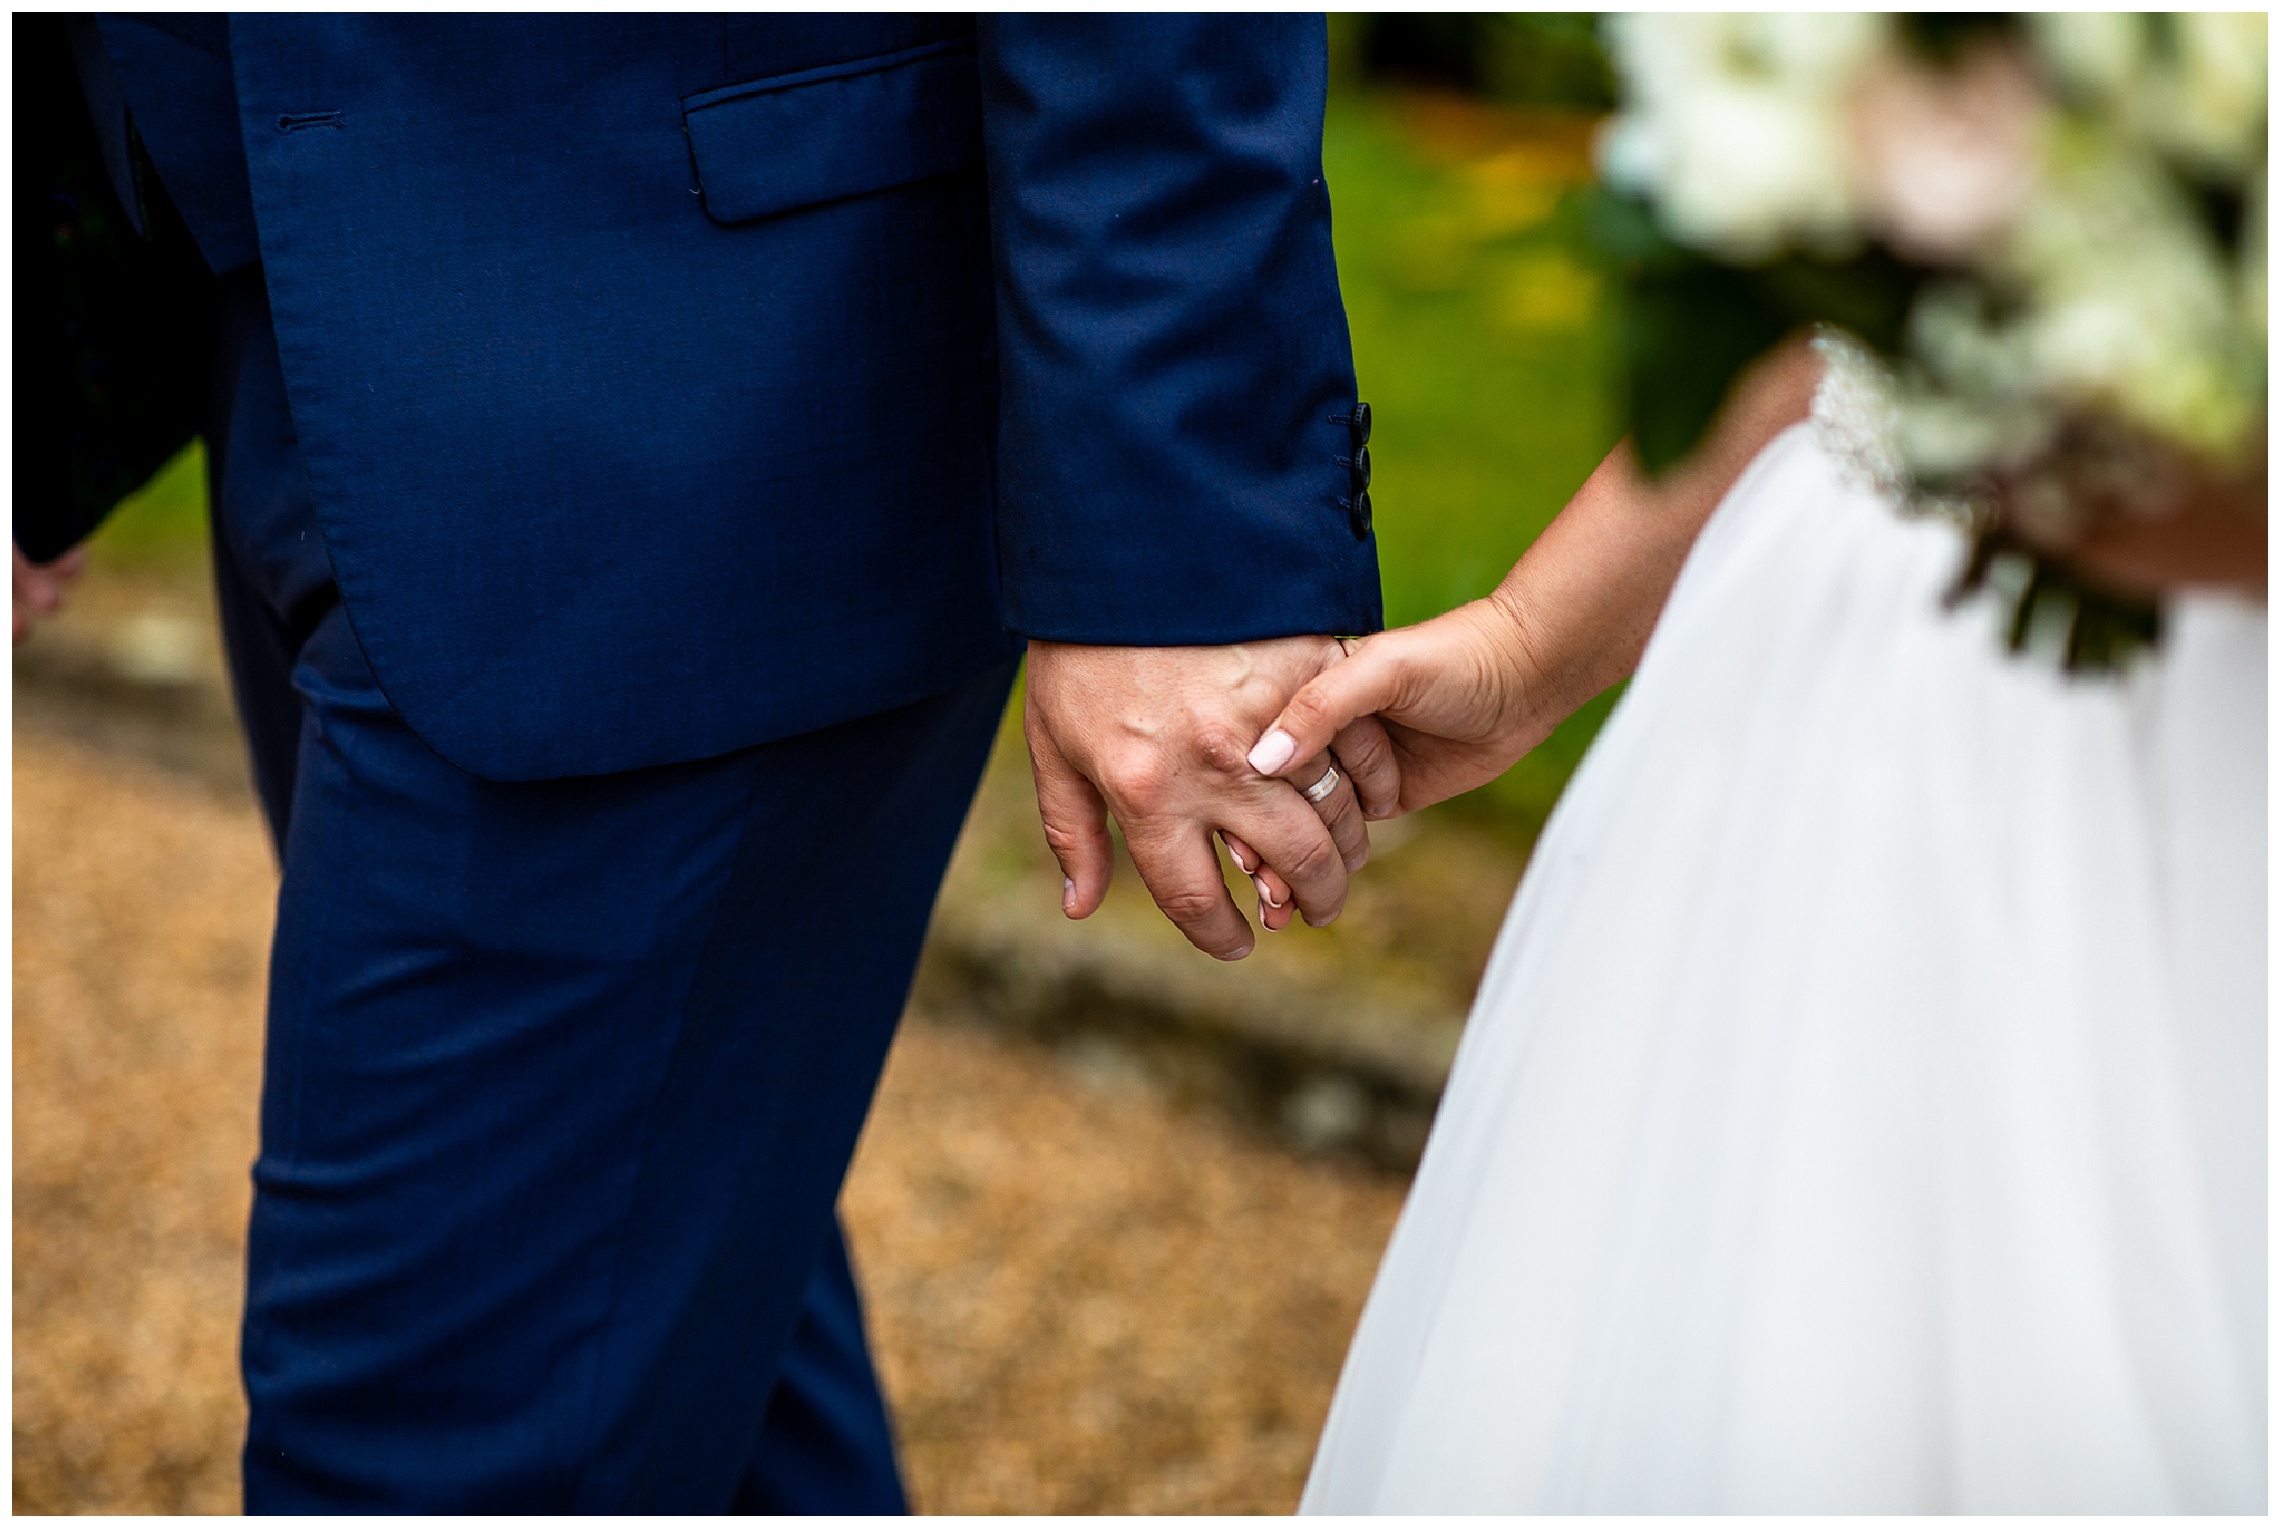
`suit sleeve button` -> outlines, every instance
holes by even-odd
[[[1368,446],[1364,445],[1357,448],[1351,467],[1354,488],[1358,492],[1366,491],[1370,487],[1372,480],[1372,464]]]
[[[1371,498],[1368,490],[1364,489],[1356,493],[1350,503],[1349,509],[1351,525],[1357,540],[1367,540],[1371,532],[1373,521]]]
[[[1365,402],[1357,400],[1350,418],[1350,426],[1354,443],[1357,447],[1365,445],[1371,440],[1372,416],[1370,406]]]

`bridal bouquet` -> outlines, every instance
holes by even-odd
[[[2262,15],[2071,14],[2022,16],[1628,15],[1607,24],[1626,105],[1602,132],[1600,236],[1626,272],[1631,426],[1646,466],[1658,471],[1692,448],[1740,370],[1802,324],[1836,325],[1882,360],[1895,493],[1903,502],[1958,514],[1978,536],[1968,580],[1977,583],[1995,550],[2019,549],[2033,570],[2015,605],[2012,643],[2022,643],[2038,594],[2062,593],[2074,608],[2067,658],[2094,661],[2151,632],[2152,608],[2083,588],[2035,552],[2104,513],[2158,513],[2192,473],[2238,473],[2262,461],[2266,389],[2266,21]]]

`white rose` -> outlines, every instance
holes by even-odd
[[[2238,175],[2262,163],[2267,95],[2267,18],[2259,12],[2227,13],[2057,13],[2032,16],[2029,27],[2038,54],[2059,82],[2089,99],[2138,138],[2207,171]]]
[[[1626,112],[1600,137],[1600,163],[1609,181],[1653,199],[1673,236],[1729,260],[1762,259],[1794,243],[1835,251],[1851,242],[1855,221],[1843,101],[1860,67],[1888,33],[1883,18],[1851,15],[1778,16],[1691,14],[1611,17],[1607,30],[1626,89]]]
[[[1666,169],[1660,208],[1675,237],[1733,260],[1751,261],[1771,256],[1792,243],[1833,250],[1844,246],[1854,225],[1852,192],[1841,119],[1815,103],[1770,91],[1744,88],[1708,88],[1698,91],[1669,116],[1672,128],[1658,148]]]
[[[2117,98],[2132,86],[2142,65],[2146,41],[2141,18],[2129,13],[2094,11],[2059,11],[2032,14],[2027,20],[2036,51],[2062,84],[2077,92],[2099,98]]]
[[[2262,162],[2267,104],[2267,19],[2262,13],[2205,13],[2174,16],[2178,45],[2175,66],[2164,72],[2165,100],[2157,102],[2149,123],[2167,149],[2212,168],[2237,171]]]
[[[2026,311],[2017,324],[2029,340],[2038,384],[2059,397],[2112,410],[2188,447],[2218,452],[2235,444],[2261,394],[2261,345],[2251,356],[2239,322],[2233,279],[2196,211],[2156,165],[2118,139],[2079,126],[2055,138],[2051,167],[1997,267],[2025,293]]]

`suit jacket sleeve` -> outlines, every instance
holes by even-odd
[[[1376,631],[1382,622],[1374,539],[1368,529],[1349,335],[1337,283],[1320,154],[1328,52],[1320,16],[1063,16],[984,19],[981,65],[1000,347],[999,560],[1007,625],[1026,636],[1134,646],[1215,643],[1304,633]]]

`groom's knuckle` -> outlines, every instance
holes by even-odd
[[[1223,889],[1195,884],[1166,887],[1157,897],[1159,908],[1175,923],[1183,926],[1203,923],[1218,911]]]
[[[1233,729],[1223,724],[1213,723],[1200,726],[1193,739],[1197,756],[1213,773],[1230,778],[1240,777],[1248,772],[1246,744]]]
[[[1132,812],[1142,815],[1153,815],[1164,809],[1171,797],[1174,773],[1160,756],[1152,752],[1142,752],[1121,757],[1106,767],[1104,783],[1111,794]]]
[[[1312,882],[1327,876],[1335,869],[1343,869],[1342,858],[1333,840],[1325,833],[1309,842],[1294,855],[1285,873],[1294,880]]]
[[[1375,774],[1391,761],[1390,745],[1383,733],[1373,729],[1355,729],[1352,734],[1339,739],[1338,753],[1352,772]]]
[[[1161,800],[1172,774],[1159,748],[1119,748],[1099,762],[1097,784],[1111,800],[1127,807],[1141,807]]]

